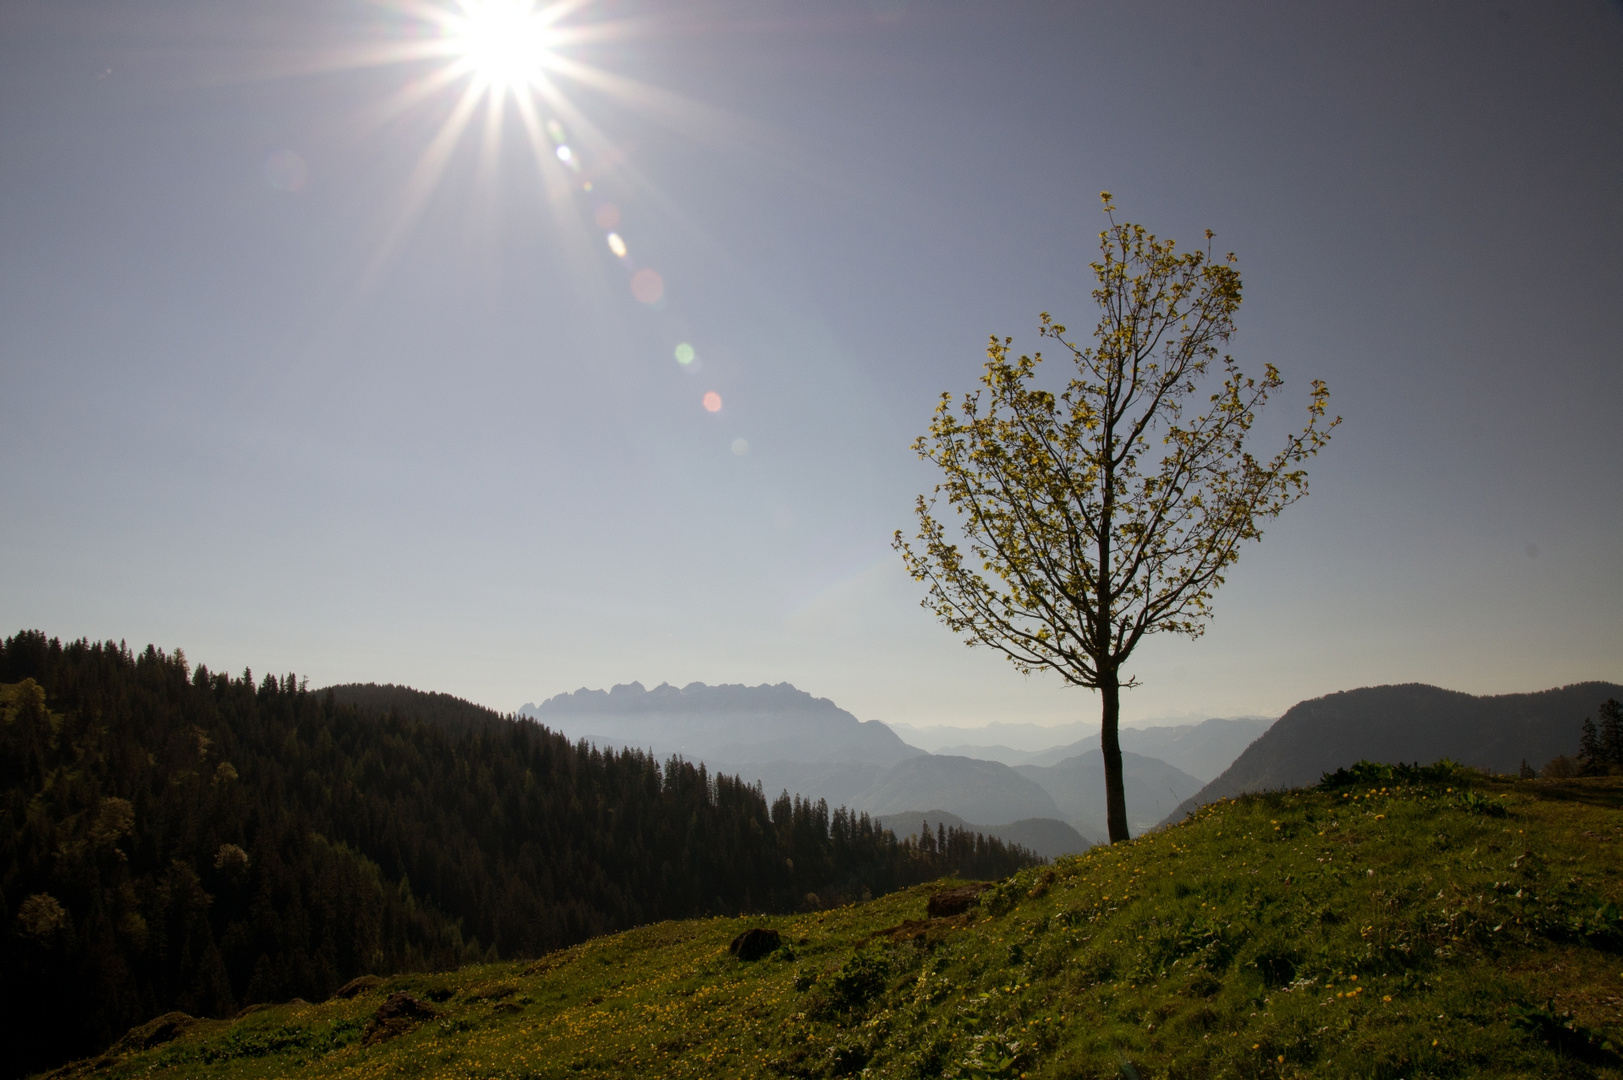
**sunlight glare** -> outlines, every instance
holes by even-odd
[[[551,21],[537,10],[532,0],[463,0],[463,17],[453,26],[453,36],[466,63],[496,91],[511,89],[518,92],[531,85],[539,76],[549,54],[552,42]]]

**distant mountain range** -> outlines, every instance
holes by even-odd
[[[875,765],[892,765],[925,752],[907,744],[889,728],[878,721],[861,721],[826,698],[817,698],[786,683],[759,686],[690,684],[679,688],[664,683],[650,691],[636,681],[604,691],[584,688],[521,707],[519,712],[577,739],[584,738],[603,746],[632,747],[653,751],[657,756],[680,755],[692,761],[739,763],[785,761],[812,762],[857,762]]]
[[[1026,765],[1014,767],[1016,772],[1042,786],[1054,799],[1061,817],[1089,836],[1108,836],[1103,754],[1098,746],[1051,766]],[[1155,826],[1170,812],[1201,789],[1201,781],[1160,759],[1123,751],[1123,775],[1129,830],[1135,836]]]
[[[937,725],[914,725],[903,722],[887,722],[906,742],[933,753],[953,753],[956,746],[999,747],[1016,752],[1039,752],[1058,745],[1068,744],[1090,737],[1097,737],[1099,726],[1097,720],[1071,722],[1055,725],[1045,725],[1028,722],[996,721],[973,727]],[[1008,762],[1012,764],[1022,764],[1026,762]]]
[[[523,706],[519,712],[569,736],[605,747],[636,747],[662,757],[676,755],[759,783],[769,798],[782,790],[886,818],[930,810],[1002,837],[1021,823],[1027,836],[1049,828],[1037,850],[1087,843],[1106,834],[1103,768],[1096,732],[1079,725],[1039,730],[1035,725],[997,725],[984,729],[1025,742],[1043,730],[1082,738],[1036,751],[971,746],[968,753],[928,753],[907,743],[882,722],[864,722],[829,701],[785,684],[756,686],[692,684],[679,688],[664,683],[650,691],[634,681],[605,691],[584,689]],[[1123,730],[1130,826],[1135,833],[1152,826],[1231,761],[1269,722],[1254,717],[1169,727]],[[1205,774],[1184,770],[1173,758]],[[1151,746],[1161,753],[1133,752]]]
[[[664,684],[649,691],[635,681],[606,691],[584,689],[523,706],[519,712],[571,737],[604,746],[642,748],[661,756],[677,755],[760,783],[769,798],[782,790],[877,815],[937,806],[968,820],[1001,824],[1031,818],[1059,818],[1059,812],[1048,790],[999,762],[929,754],[904,742],[882,722],[863,722],[833,703],[785,684],[756,686],[692,684],[679,688]]]
[[[1444,757],[1499,773],[1515,772],[1524,760],[1536,768],[1558,755],[1576,753],[1584,717],[1594,717],[1597,707],[1608,698],[1623,699],[1623,686],[1602,682],[1586,682],[1540,692],[1479,697],[1423,684],[1392,685],[1351,690],[1295,704],[1224,771],[1168,816],[1175,821],[1199,806],[1240,793],[1314,784],[1322,775],[1360,760],[1433,762]]]
[[[1273,723],[1272,719],[1248,716],[1236,718],[1214,718],[1191,724],[1119,729],[1122,750],[1164,760],[1203,782],[1213,779]],[[1095,727],[1078,740],[1037,750],[1021,750],[1009,746],[960,743],[943,746],[932,752],[982,758],[1012,765],[1053,765],[1099,746],[1099,731]]]

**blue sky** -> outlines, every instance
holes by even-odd
[[[487,94],[431,176],[423,164],[468,84],[455,78],[392,111],[386,106],[445,62],[358,63],[435,37],[404,10],[360,2],[16,2],[0,7],[0,615],[7,628],[183,647],[195,662],[445,690],[506,710],[583,684],[789,681],[869,719],[961,724],[1089,718],[1094,698],[961,645],[925,611],[887,541],[933,478],[908,450],[941,392],[971,390],[992,332],[1034,349],[1037,312],[1091,326],[1089,267],[1107,188],[1125,217],[1190,244],[1209,226],[1238,257],[1247,292],[1232,350],[1247,369],[1275,362],[1288,379],[1261,445],[1300,419],[1310,379],[1325,378],[1344,423],[1311,471],[1314,492],[1241,556],[1203,640],[1155,639],[1137,655],[1125,716],[1275,714],[1299,699],[1362,685],[1418,680],[1483,694],[1623,677],[1623,363],[1623,9],[1614,3],[1186,4],[793,3],[587,4],[564,16],[539,160],[509,99],[491,140]],[[631,288],[637,270],[658,274],[658,301]],[[557,157],[554,119],[580,171]]]

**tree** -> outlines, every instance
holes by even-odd
[[[1623,766],[1623,705],[1614,699],[1609,699],[1597,709],[1601,719],[1598,744],[1601,759],[1608,765],[1616,765]]]
[[[1328,388],[1314,380],[1307,424],[1274,457],[1259,461],[1246,447],[1258,412],[1283,382],[1271,363],[1260,380],[1245,376],[1220,346],[1231,338],[1242,289],[1233,254],[1216,261],[1209,248],[1182,253],[1137,225],[1115,222],[1109,193],[1102,195],[1111,227],[1101,233],[1093,296],[1101,311],[1090,346],[1077,345],[1045,311],[1039,333],[1063,347],[1075,369],[1059,395],[1038,385],[1042,353],[1011,359],[1011,338],[991,338],[980,391],[965,395],[957,411],[944,392],[927,434],[913,448],[943,473],[931,498],[917,498],[917,550],[897,531],[893,542],[914,578],[928,586],[924,605],[970,644],[1001,651],[1023,674],[1045,669],[1100,693],[1110,841],[1128,839],[1118,728],[1121,689],[1137,685],[1122,666],[1144,637],[1161,631],[1199,637],[1209,618],[1212,597],[1243,543],[1261,537],[1260,524],[1307,494],[1304,461],[1322,449],[1340,418],[1325,422]],[[952,513],[953,534],[935,512],[943,496]],[[1211,391],[1205,410],[1192,416],[1193,394]]]
[[[1606,772],[1607,758],[1602,748],[1597,728],[1593,719],[1586,716],[1582,724],[1579,752],[1578,757],[1586,774],[1600,774]]]

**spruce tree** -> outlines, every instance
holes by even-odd
[[[1603,774],[1606,770],[1608,762],[1594,718],[1587,717],[1583,720],[1579,751],[1579,756],[1585,775]]]
[[[1615,699],[1608,699],[1598,709],[1601,720],[1599,732],[1599,749],[1606,764],[1610,766],[1623,766],[1623,705]]]

